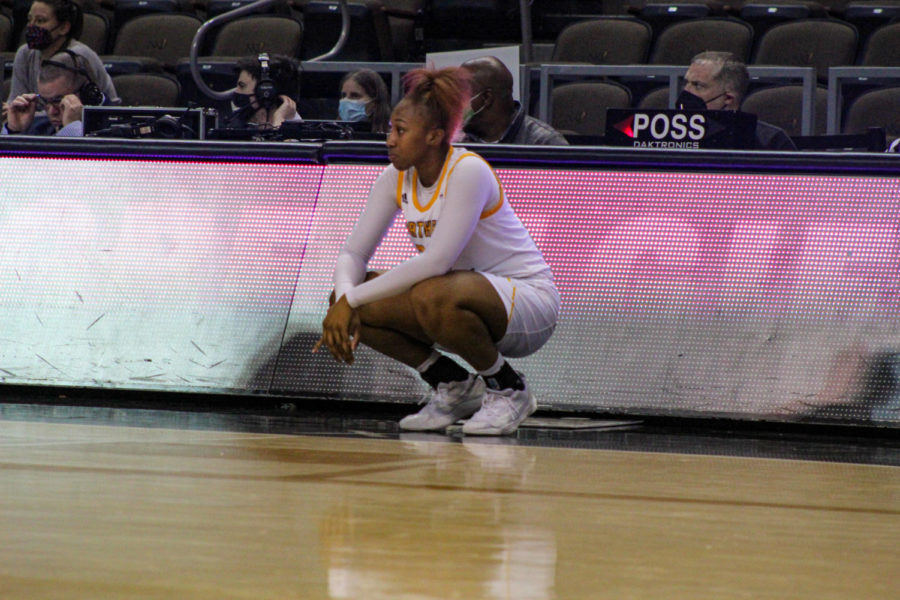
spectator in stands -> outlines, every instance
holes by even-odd
[[[263,53],[257,56],[244,57],[237,61],[236,68],[238,75],[235,89],[232,95],[232,113],[227,125],[232,128],[249,128],[270,129],[279,128],[283,122],[298,122],[302,120],[296,109],[296,99],[299,94],[299,63],[289,56]]]
[[[17,97],[37,91],[39,75],[43,61],[67,49],[83,58],[79,67],[85,70],[88,76],[100,89],[107,99],[107,104],[116,104],[120,102],[111,79],[98,55],[89,47],[78,41],[83,25],[83,15],[81,7],[72,0],[35,0],[29,9],[27,26],[25,32],[26,43],[17,50],[14,60],[10,92],[6,101],[10,102]]]
[[[686,94],[701,99],[698,103],[704,105],[707,110],[739,110],[749,84],[749,76],[746,65],[729,52],[720,52],[708,51],[696,55],[692,60],[685,77],[684,90],[680,99],[684,99]],[[756,145],[758,149],[771,150],[797,150],[795,144],[783,130],[769,123],[757,121],[756,134]]]
[[[492,56],[486,56],[465,61],[461,66],[472,74],[472,96],[463,127],[463,142],[544,145],[568,145],[565,137],[546,123],[526,114],[520,103],[514,100],[512,92],[513,84],[512,74],[502,61]]]
[[[75,63],[79,56],[73,53],[62,52],[43,62],[40,71],[37,87],[38,93],[27,93],[19,95],[9,103],[8,119],[1,132],[3,135],[16,134],[71,136],[83,136],[82,112],[85,104],[100,104],[103,97],[99,89],[83,72]],[[45,115],[37,115],[43,111],[47,111]]]
[[[391,108],[389,91],[382,77],[374,71],[369,69],[361,69],[347,74],[341,79],[340,86],[339,119],[347,122],[365,121],[370,122],[372,133],[387,133],[390,119]]]

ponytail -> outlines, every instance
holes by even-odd
[[[448,141],[454,140],[461,125],[463,112],[470,99],[471,75],[467,70],[459,67],[448,67],[437,70],[422,68],[412,70],[405,75],[403,81],[407,93],[404,98],[424,108],[436,126],[444,130]]]

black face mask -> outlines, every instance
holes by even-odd
[[[52,30],[49,30],[36,25],[30,25],[26,27],[25,35],[26,43],[30,49],[35,49],[42,50],[48,47],[53,43]]]
[[[231,101],[237,109],[245,109],[251,106],[252,99],[252,94],[244,94],[236,92],[232,92]]]
[[[703,110],[707,110],[707,104],[703,99],[696,95],[685,90],[682,90],[676,100],[676,108],[680,110],[690,111]]]

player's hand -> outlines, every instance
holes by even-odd
[[[74,94],[69,94],[64,96],[60,104],[60,108],[62,116],[62,125],[66,126],[73,122],[82,120],[83,109],[83,105],[79,97]]]
[[[9,103],[7,117],[7,128],[12,131],[19,132],[25,131],[33,122],[36,110],[37,102],[37,94],[31,93],[19,95]]]
[[[312,352],[317,352],[321,346],[325,345],[336,360],[350,364],[354,362],[354,354],[359,342],[360,319],[357,311],[348,304],[346,297],[342,297],[330,307],[323,322],[323,332],[321,337],[314,347]]]

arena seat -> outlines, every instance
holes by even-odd
[[[300,22],[291,17],[276,15],[252,15],[229,22],[222,26],[215,37],[210,55],[218,57],[238,57],[267,52],[271,54],[281,54],[296,58],[300,55],[304,29]]]
[[[113,77],[113,83],[120,98],[123,106],[141,106],[174,107],[179,105],[180,93],[180,84],[173,76],[162,73],[137,73],[121,75]]]
[[[130,20],[137,17],[151,14],[164,13],[193,12],[188,0],[115,0],[115,4],[113,16],[113,25],[117,32]]]
[[[0,14],[0,51],[5,51],[12,50],[11,46],[12,42],[12,20],[7,16],[3,14]]]
[[[743,20],[751,24],[758,39],[773,26],[783,23],[801,19],[816,18],[826,18],[828,14],[824,6],[818,2],[807,0],[749,0],[741,5],[738,11],[738,16]]]
[[[257,0],[206,0],[205,5],[206,20],[211,19],[227,12],[255,2]],[[270,14],[271,13],[287,15],[291,15],[291,10],[286,0],[280,2],[276,2],[266,7],[260,8],[253,12]]]
[[[799,85],[777,85],[758,89],[749,93],[742,103],[741,110],[754,114],[761,120],[779,127],[785,131],[789,136],[801,136],[803,87]],[[814,101],[815,111],[813,130],[813,135],[823,135],[826,130],[827,104],[827,89],[820,86],[815,89],[815,97]]]
[[[649,24],[641,20],[630,17],[605,17],[575,23],[568,26],[557,36],[552,55],[552,62],[568,62],[607,65],[640,64],[646,62],[648,56],[653,33]]]
[[[651,90],[642,96],[637,105],[638,108],[653,109],[664,109],[669,108],[668,98],[669,98],[669,86],[663,86]]]
[[[98,55],[107,53],[110,34],[110,25],[108,19],[103,15],[96,13],[85,12],[83,16],[83,28],[79,40],[97,53]]]
[[[555,86],[551,93],[551,125],[559,131],[573,132],[580,135],[601,136],[605,133],[607,108],[628,108],[631,104],[631,92],[626,86],[613,82],[579,82]]]
[[[575,23],[624,13],[624,4],[621,13],[613,9],[607,0],[532,0],[531,9],[533,35],[536,40],[554,41],[565,28]]]
[[[898,22],[883,26],[874,31],[866,41],[860,64],[864,66],[882,66],[893,67],[900,66],[900,20]]]
[[[709,17],[678,22],[671,25],[658,35],[650,59],[650,64],[665,65],[689,65],[693,56],[704,51],[730,51],[745,62],[750,53],[754,37],[753,28],[745,22],[734,18]]]
[[[827,80],[829,67],[854,65],[858,39],[857,29],[847,22],[834,19],[803,19],[777,25],[768,30],[759,40],[753,61],[754,65],[815,67],[819,81]]]
[[[704,18],[715,15],[705,0],[676,0],[671,2],[649,2],[634,11],[640,18],[650,24],[654,31],[659,32],[671,25],[683,21]]]
[[[863,2],[850,2],[845,6],[840,14],[840,18],[856,26],[859,32],[861,45],[865,45],[870,36],[875,33],[878,29],[891,23],[900,22],[900,3],[883,0],[872,0]]]
[[[844,133],[863,133],[870,127],[884,127],[890,140],[900,137],[900,87],[890,87],[871,90],[862,94],[856,98],[848,108],[847,115],[842,127]]]
[[[116,67],[124,63],[138,63],[143,65],[142,71],[158,71],[163,69],[173,72],[178,59],[189,55],[194,35],[202,23],[198,17],[188,14],[152,14],[135,17],[127,22],[119,29],[113,48],[112,55],[102,57],[110,74],[120,74],[133,70]]]

